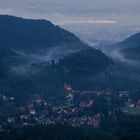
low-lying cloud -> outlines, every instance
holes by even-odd
[[[72,24],[115,24],[118,22],[114,20],[76,20],[74,21],[63,21],[59,23],[59,25],[63,25]]]
[[[129,59],[124,56],[124,54],[117,49],[112,50],[114,51],[111,51],[107,52],[109,51],[104,51],[104,53],[105,53],[114,60],[117,61],[118,61],[125,64],[133,66],[137,66],[135,67],[139,66],[139,64],[140,62],[139,62],[135,60]]]

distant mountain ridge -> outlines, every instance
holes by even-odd
[[[131,36],[123,41],[112,46],[114,47],[114,48],[122,50],[120,49],[124,49],[136,47],[140,46],[140,33],[136,33],[138,34],[135,34]]]
[[[140,33],[136,33],[138,34],[135,34],[131,36],[125,40],[119,43],[115,44],[111,46],[110,47],[112,51],[118,51],[119,54],[119,51],[121,55],[127,59],[131,59],[133,60],[140,61]]]

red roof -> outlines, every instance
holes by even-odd
[[[66,91],[72,91],[72,86],[70,85],[65,85],[64,88]]]

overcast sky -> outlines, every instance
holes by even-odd
[[[48,19],[50,20],[56,24],[62,25],[71,24],[121,24],[139,24],[140,22],[140,0],[0,0],[0,14],[9,14],[14,15],[31,18],[43,18]]]

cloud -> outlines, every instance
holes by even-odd
[[[0,14],[15,14],[15,10],[12,8],[0,8]]]
[[[74,2],[71,0],[20,0],[0,0],[1,1],[0,8],[0,14],[10,14],[18,16],[21,16],[29,18],[44,18],[50,20],[56,24],[60,23],[61,25],[70,24],[113,24],[117,21],[121,24],[139,24],[140,20],[138,17],[139,17],[140,9],[140,1],[138,0],[123,0],[125,1],[119,0],[74,0]],[[100,19],[110,19],[108,20],[92,20],[85,20],[88,19]],[[109,20],[111,19],[112,21]]]
[[[62,21],[59,23],[57,24],[61,25],[74,24],[115,24],[118,22],[114,20],[76,20],[74,21]]]
[[[104,51],[104,53],[105,53],[109,56],[115,60],[116,60],[122,63],[128,64],[134,66],[138,66],[139,64],[139,62],[138,61],[126,58],[123,53],[122,53],[118,50],[116,49],[111,52],[109,50],[109,54],[108,51]]]

